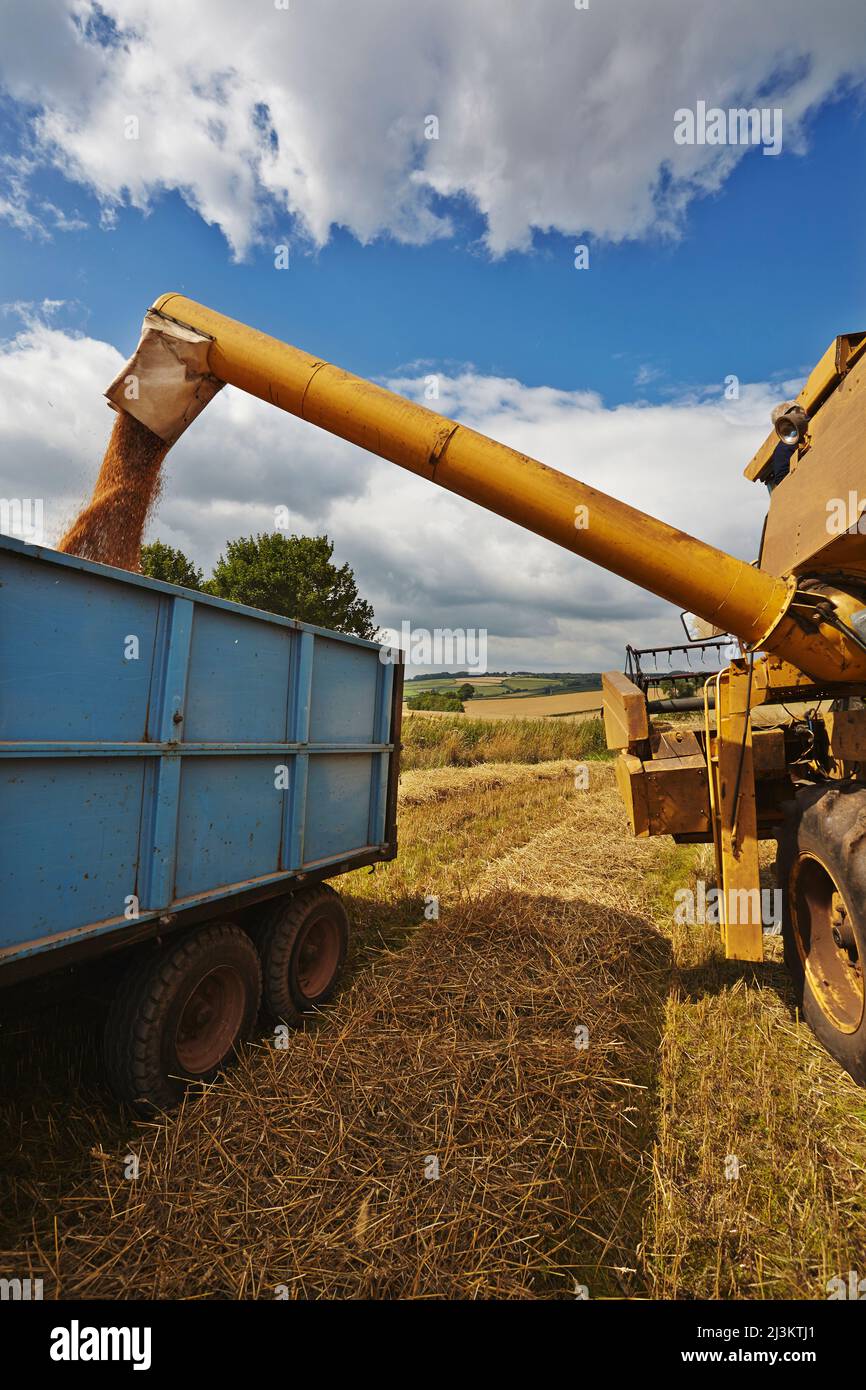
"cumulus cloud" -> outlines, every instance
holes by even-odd
[[[30,114],[31,157],[51,161],[98,196],[108,217],[124,201],[144,209],[162,189],[176,189],[207,222],[219,227],[239,257],[286,215],[298,233],[321,245],[337,225],[364,241],[383,234],[418,243],[452,233],[450,200],[467,200],[484,217],[487,247],[495,254],[529,246],[534,228],[617,239],[676,233],[691,199],[718,188],[746,152],[743,146],[676,145],[673,113],[700,100],[726,108],[745,105],[782,108],[786,150],[803,141],[808,115],[829,97],[862,83],[866,72],[866,9],[859,0],[729,0],[723,5],[684,6],[683,0],[619,0],[579,10],[569,1],[440,0],[424,7],[401,0],[298,0],[252,7],[232,0],[102,0],[100,7],[87,0],[0,0],[4,37],[0,60],[0,86]],[[20,186],[7,197],[5,214],[24,221]]]
[[[681,628],[671,607],[513,525],[230,387],[221,392],[169,454],[164,492],[149,533],[179,547],[208,570],[230,537],[274,527],[278,508],[289,508],[291,530],[331,534],[339,560],[349,561],[382,626],[487,628],[491,666],[589,670],[621,665],[625,642],[643,645],[677,640]],[[770,407],[780,390],[764,384],[743,386],[737,402],[709,396],[654,406],[626,405],[609,410],[597,395],[537,387],[469,372],[440,379],[439,410],[742,557],[754,558],[766,503],[764,491],[742,479],[742,468],[767,432]],[[19,333],[0,346],[0,497],[43,497],[48,544],[56,540],[92,485],[111,422],[102,392],[122,363],[112,345],[65,331],[33,313]],[[393,387],[415,397],[423,394],[424,378],[394,381]]]

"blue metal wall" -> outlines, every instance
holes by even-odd
[[[320,630],[0,536],[0,962],[234,893],[384,848],[394,667],[381,661],[377,645]]]

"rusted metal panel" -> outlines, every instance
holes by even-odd
[[[650,829],[646,782],[643,765],[640,759],[625,752],[616,760],[614,768],[618,789],[626,810],[634,836],[642,838],[650,835]]]
[[[696,755],[703,757],[702,750],[694,731],[686,729],[671,728],[662,730],[652,729],[650,737],[650,746],[654,758],[669,758],[676,759],[692,757]]]
[[[611,749],[629,749],[649,736],[649,724],[645,697],[640,688],[619,672],[607,672],[602,675],[604,721],[607,745]]]
[[[710,818],[706,763],[701,755],[695,757],[653,760],[645,764],[648,809],[651,834],[707,833],[710,829]]]
[[[635,835],[641,837],[665,834],[693,834],[703,837],[710,831],[710,815],[706,763],[700,753],[683,757],[652,759],[645,762],[627,753],[618,757],[615,767],[617,783]]]
[[[834,759],[856,762],[866,761],[866,710],[848,710],[829,713],[823,717],[827,731],[831,755]]]
[[[752,728],[752,748],[754,769],[756,777],[784,776],[787,772],[787,766],[783,730],[779,728],[773,729]]]

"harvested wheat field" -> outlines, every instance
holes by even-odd
[[[518,697],[500,696],[493,698],[474,698],[466,702],[463,715],[456,716],[482,720],[522,720],[555,719],[579,721],[598,717],[602,708],[602,692],[600,690],[543,696],[527,695]],[[455,716],[445,711],[413,710],[404,704],[404,718],[433,717],[447,718]]]
[[[238,1066],[163,1123],[134,1121],[107,1105],[98,1083],[85,1000],[76,1049],[55,1016],[29,1017],[1,1046],[13,1095],[2,1108],[3,1263],[45,1279],[45,1297],[178,1298],[573,1298],[583,1285],[593,1298],[819,1296],[823,1279],[866,1258],[862,1179],[866,1141],[862,1097],[793,1017],[783,976],[724,963],[710,929],[671,928],[671,894],[702,866],[701,851],[630,839],[609,766],[593,762],[589,791],[576,790],[570,761],[528,767],[509,764],[410,771],[403,780],[399,860],[342,880],[355,931],[345,990],[306,1029],[248,1047]],[[730,1153],[742,1163],[739,1182],[724,1177]]]
[[[539,696],[500,697],[488,699],[474,698],[466,704],[466,711],[472,718],[489,719],[510,719],[519,718],[530,719],[555,717],[559,718],[580,719],[589,718],[598,714],[602,706],[602,691],[598,690]]]

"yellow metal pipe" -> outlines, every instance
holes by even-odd
[[[212,337],[207,364],[214,376],[432,481],[584,557],[735,635],[748,645],[774,651],[816,679],[852,681],[866,679],[866,655],[829,625],[808,631],[787,614],[793,585],[755,568],[558,471],[413,402],[175,293],[158,298],[152,309]]]

